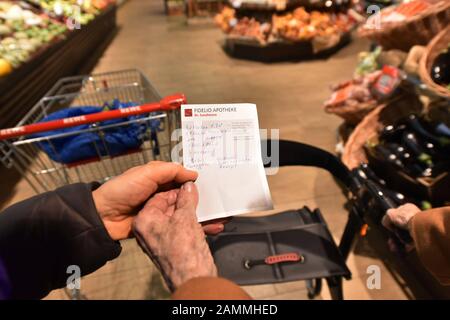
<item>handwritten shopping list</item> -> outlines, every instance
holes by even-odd
[[[262,161],[260,139],[256,105],[252,104],[232,104],[220,105],[214,104],[208,105],[182,105],[183,162],[185,167],[199,172],[199,177],[196,183],[200,195],[197,213],[199,222],[255,211],[269,210],[273,208],[271,197]]]

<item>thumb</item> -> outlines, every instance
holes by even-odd
[[[188,182],[187,182],[181,187],[177,197],[176,208],[177,210],[182,209],[193,211],[195,213],[198,203],[198,192],[196,187],[194,183],[190,181]]]

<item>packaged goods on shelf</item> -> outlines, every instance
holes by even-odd
[[[407,119],[402,119],[396,123],[386,126],[381,132],[376,140],[368,140],[365,147],[367,153],[381,161],[393,166],[414,178],[423,177],[436,177],[441,174],[448,171],[449,166],[450,136],[441,132],[438,128],[446,128],[445,123],[440,123],[437,125],[433,125],[424,119],[421,119],[414,115],[410,115]]]
[[[434,122],[419,116],[412,114],[407,117],[387,125],[375,136],[367,140],[364,147],[369,164],[391,187],[404,193],[412,199],[419,199],[436,206],[448,205],[450,201],[448,190],[450,186],[450,152],[450,138],[448,126],[442,122]]]

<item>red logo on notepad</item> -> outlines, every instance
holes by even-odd
[[[186,116],[184,117],[192,117],[193,115],[192,109],[185,109],[184,115]]]

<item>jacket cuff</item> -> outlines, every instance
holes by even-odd
[[[251,298],[242,288],[230,281],[219,277],[200,277],[191,279],[179,287],[172,296],[172,300],[251,300]]]

